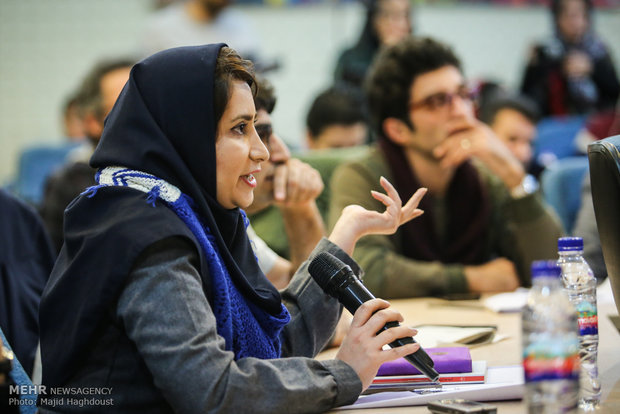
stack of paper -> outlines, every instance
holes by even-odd
[[[415,375],[403,375],[377,376],[369,387],[369,393],[376,392],[380,390],[384,391],[398,389],[418,388],[424,385],[434,385],[434,383],[425,376],[421,374]],[[474,361],[472,364],[472,372],[461,372],[440,374],[439,378],[440,384],[471,384],[484,383],[486,375],[487,367],[486,361]]]
[[[463,383],[443,383],[441,388],[411,387],[406,391],[390,392],[381,392],[370,395],[362,395],[354,404],[337,408],[345,410],[349,409],[372,408],[424,405],[431,401],[442,399],[464,398],[479,401],[493,401],[521,399],[524,393],[523,367],[520,365],[501,367],[488,367],[485,382],[481,384]]]

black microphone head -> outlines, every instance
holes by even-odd
[[[309,272],[312,277],[321,288],[329,294],[328,287],[329,283],[333,276],[338,273],[347,266],[344,262],[327,252],[321,252],[311,261],[308,267]]]

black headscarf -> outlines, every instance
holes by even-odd
[[[156,54],[134,65],[128,81],[106,121],[102,138],[91,160],[92,167],[121,166],[152,174],[177,187],[196,202],[194,208],[210,230],[234,284],[244,297],[273,315],[281,311],[281,296],[260,270],[245,231],[244,219],[239,209],[226,210],[216,200],[216,171],[215,142],[217,125],[214,116],[214,76],[217,57],[222,44],[170,49]],[[107,187],[99,190],[92,199],[82,196],[69,207],[65,219],[65,245],[42,300],[41,315],[42,329],[51,331],[42,333],[42,354],[44,366],[44,383],[51,385],[59,384],[72,373],[67,370],[78,364],[71,359],[81,356],[95,334],[95,329],[105,311],[118,296],[136,258],[149,244],[171,236],[184,236],[193,241],[201,258],[201,274],[205,287],[210,284],[199,244],[185,225],[173,212],[162,205],[155,209],[144,201],[145,195],[122,187]],[[59,338],[58,331],[70,333]]]

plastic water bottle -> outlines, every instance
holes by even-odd
[[[563,289],[560,277],[562,271],[555,261],[537,261],[532,263],[532,277],[533,285],[528,296],[527,304],[522,313],[523,363],[526,387],[525,401],[530,413],[573,413],[577,411],[579,392],[579,343],[576,314]]]
[[[562,269],[562,280],[569,299],[575,308],[579,325],[581,370],[580,381],[580,398],[579,405],[581,409],[587,411],[595,409],[600,402],[601,392],[601,387],[598,375],[597,359],[598,341],[598,327],[596,293],[596,279],[591,269],[583,257],[583,239],[579,237],[565,237],[558,240],[559,259],[558,263]]]

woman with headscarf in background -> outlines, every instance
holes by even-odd
[[[600,38],[594,32],[592,18],[592,0],[553,0],[551,6],[555,35],[545,42],[533,48],[522,82],[521,91],[538,103],[543,116],[577,115],[612,109],[617,102],[620,91],[620,87],[615,69],[607,48]]]
[[[256,113],[253,100],[255,83],[250,62],[241,59],[234,51],[220,44],[172,49],[158,53],[137,64],[107,120],[102,139],[90,162],[96,168],[98,185],[90,188],[70,205],[65,216],[65,243],[44,294],[40,311],[44,386],[70,393],[57,407],[58,399],[40,398],[41,411],[204,412],[316,412],[353,402],[370,383],[381,363],[416,351],[418,344],[383,351],[381,347],[398,337],[410,336],[416,331],[403,326],[375,335],[386,322],[403,318],[379,298],[360,307],[335,359],[322,361],[311,359],[326,344],[339,318],[341,308],[333,298],[328,297],[310,277],[305,262],[281,294],[270,284],[259,268],[246,234],[247,220],[242,210],[252,202],[255,176],[270,154],[255,130]],[[393,233],[400,224],[422,214],[416,207],[424,192],[420,190],[404,207],[390,183],[381,180],[387,194],[372,193],[387,206],[385,213],[367,211],[358,206],[347,206],[329,239],[322,239],[310,257],[327,250],[360,272],[350,255],[358,238],[369,233]]]
[[[368,0],[363,2],[366,7],[366,20],[361,34],[356,44],[342,52],[338,59],[334,75],[335,84],[342,82],[361,88],[367,72],[375,56],[382,47],[389,46],[396,43],[406,36],[412,33],[411,9],[409,0]]]

